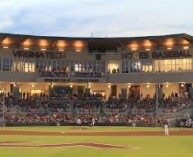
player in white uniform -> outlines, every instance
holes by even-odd
[[[94,127],[95,123],[95,118],[93,116],[92,121],[92,127]]]
[[[169,125],[168,119],[167,118],[164,122],[164,132],[167,137],[169,134],[169,129],[168,125]]]
[[[81,127],[81,123],[82,123],[80,118],[78,118],[77,121],[77,125]]]

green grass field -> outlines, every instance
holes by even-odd
[[[16,135],[0,135],[0,157],[165,157],[193,157],[193,136],[56,136]],[[55,132],[112,132],[125,132],[130,131],[134,132],[139,131],[160,131],[162,128],[141,128],[119,127],[102,127],[88,128],[82,129],[71,127],[15,127],[13,128],[0,128],[0,130],[23,130],[32,131]],[[52,148],[40,147],[36,148],[32,147],[2,147],[2,143],[6,141],[6,142],[13,141],[20,141],[27,145],[55,144],[68,143],[97,143],[108,144],[127,147],[133,149],[128,149],[112,148],[108,149],[88,147],[79,146],[67,147],[50,147]],[[180,130],[178,129],[172,129],[175,130]]]

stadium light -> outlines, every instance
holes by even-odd
[[[47,51],[46,50],[45,48],[43,48],[39,50],[43,51]]]
[[[189,46],[184,46],[183,48],[184,50],[188,50],[189,48]]]
[[[29,50],[29,48],[27,47],[25,47],[24,50]]]
[[[137,51],[137,47],[133,47],[132,46],[131,51]]]
[[[79,49],[75,49],[76,52],[81,52],[83,50]]]
[[[65,51],[64,50],[64,49],[59,48],[61,49],[57,49],[61,52]]]
[[[144,49],[147,51],[148,51],[152,50],[149,48]]]

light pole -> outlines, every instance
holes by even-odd
[[[156,84],[156,107],[155,116],[156,124],[156,128],[158,125],[158,112],[159,98],[159,84]]]
[[[2,118],[3,128],[5,125],[5,92],[3,88],[3,97],[2,106],[3,104],[2,109]]]

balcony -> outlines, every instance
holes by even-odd
[[[37,75],[36,80],[37,78],[37,82],[106,82],[106,75],[104,73],[100,72],[75,72],[71,73],[57,72],[38,72]]]

